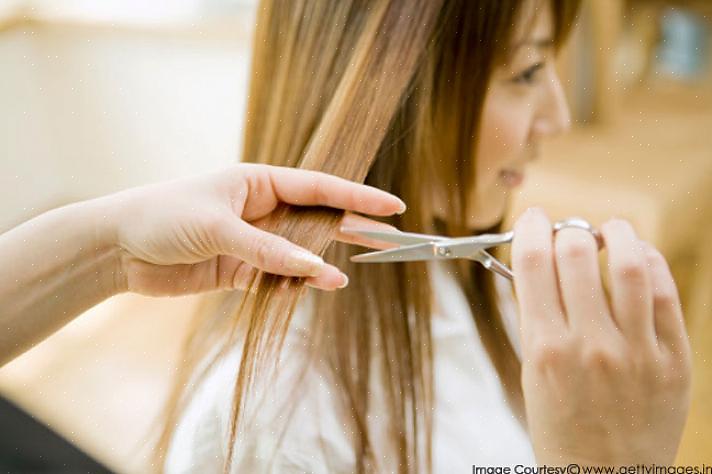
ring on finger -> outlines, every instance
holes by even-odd
[[[604,246],[604,242],[601,233],[590,224],[589,222],[582,218],[576,217],[572,217],[554,223],[553,228],[555,233],[560,230],[566,228],[579,228],[589,232],[595,237],[599,252]]]

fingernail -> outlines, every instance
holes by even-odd
[[[407,207],[404,201],[403,201],[399,199],[400,205],[400,207],[398,211],[397,212],[398,215],[401,215],[406,211]]]
[[[310,276],[318,276],[321,272],[325,263],[322,258],[312,253],[296,250],[291,253],[290,264],[291,270],[301,273],[306,273]]]
[[[342,272],[341,274],[340,272],[341,282],[337,287],[337,288],[341,289],[346,287],[348,285],[349,281],[348,276]]]

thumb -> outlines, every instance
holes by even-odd
[[[325,265],[322,258],[280,236],[276,235],[253,226],[240,219],[230,219],[230,224],[222,226],[215,237],[216,250],[219,254],[236,256],[251,265],[265,272],[287,276],[303,277],[319,275]]]

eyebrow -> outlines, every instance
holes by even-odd
[[[513,53],[523,46],[533,46],[537,48],[543,49],[548,48],[554,46],[554,42],[553,38],[540,38],[542,39],[525,40],[514,44],[511,50],[512,54]]]

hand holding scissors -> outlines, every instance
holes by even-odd
[[[465,258],[478,261],[494,272],[513,280],[517,300],[521,349],[521,381],[525,402],[528,428],[538,462],[553,465],[572,463],[615,466],[640,463],[673,464],[690,404],[691,352],[676,286],[664,257],[651,245],[639,239],[631,225],[626,220],[612,219],[602,225],[600,234],[582,219],[573,218],[551,224],[545,213],[533,208],[523,214],[510,232],[455,238],[396,232],[354,231],[360,235],[402,244],[399,248],[358,255],[351,258],[357,262],[381,262]],[[487,248],[512,242],[512,271],[488,253]],[[603,289],[598,254],[604,243],[607,250],[610,298]]]

